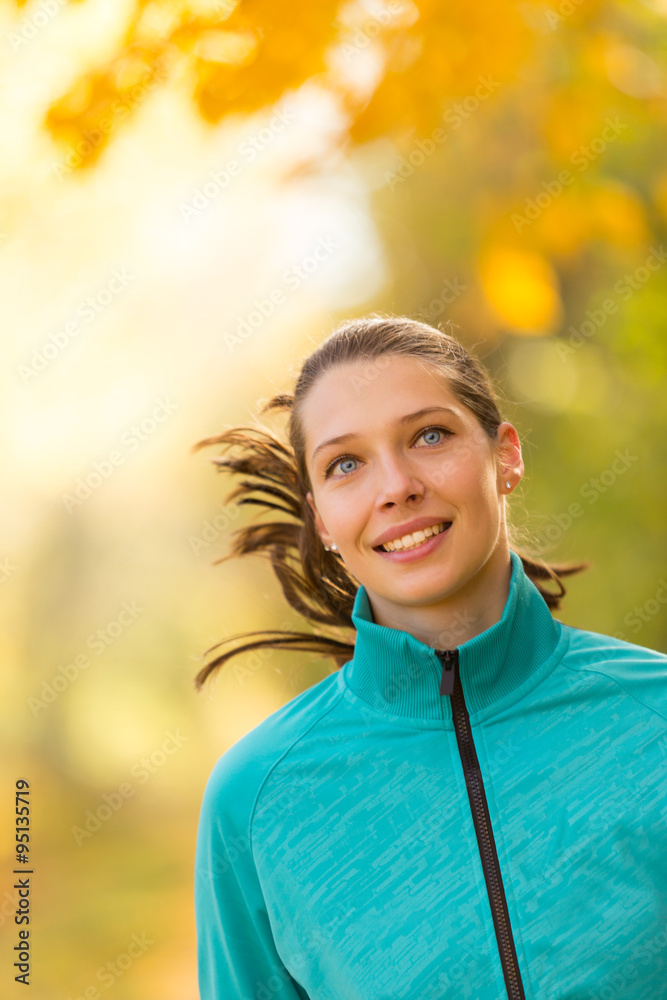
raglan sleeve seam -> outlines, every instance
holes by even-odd
[[[292,740],[284,750],[268,768],[261,780],[253,801],[248,822],[248,838],[250,853],[256,868],[255,857],[253,845],[253,824],[260,797],[263,789],[272,773],[279,764],[310,731],[316,726],[331,712],[337,707],[343,696],[342,690],[337,698],[301,732]]]
[[[267,918],[266,901],[250,843],[251,822],[254,808],[250,808],[247,800],[243,808],[219,809],[220,805],[228,795],[226,781],[235,769],[213,772],[205,789],[199,823],[195,861],[195,908],[197,931],[198,977],[201,1000],[223,1000],[229,996],[254,995],[258,983],[276,975],[281,985],[276,996],[283,1000],[308,1000],[308,994],[284,966],[278,953]],[[237,768],[235,781],[240,777]]]
[[[665,715],[656,708],[645,702],[632,691],[627,689],[623,683],[616,677],[609,673],[601,669],[596,669],[591,666],[584,666],[576,668],[563,661],[564,667],[573,673],[578,674],[585,672],[597,674],[601,675],[614,683],[638,704],[641,705],[667,723],[667,716]]]

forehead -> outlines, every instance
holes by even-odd
[[[416,411],[428,406],[448,406],[463,418],[474,416],[454,395],[444,374],[418,359],[407,357],[383,356],[373,360],[348,362],[330,369],[322,375],[312,387],[303,402],[301,410],[305,439],[307,460],[311,460],[314,451],[321,443],[330,438],[349,433],[364,434],[394,425],[402,415]],[[437,420],[439,415],[434,412],[432,419]]]

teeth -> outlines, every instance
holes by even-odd
[[[395,551],[415,547],[423,543],[430,537],[443,531],[446,522],[442,522],[436,525],[430,526],[389,542],[385,543],[381,546],[385,551]]]

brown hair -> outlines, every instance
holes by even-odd
[[[325,550],[316,528],[313,513],[305,495],[312,490],[305,459],[305,433],[301,413],[304,399],[320,377],[332,367],[355,361],[371,362],[384,355],[413,357],[445,375],[452,393],[473,412],[492,440],[503,420],[490,377],[481,364],[451,334],[406,317],[374,316],[343,322],[303,361],[293,394],[277,394],[259,411],[289,410],[288,446],[263,427],[238,427],[197,442],[191,452],[213,444],[241,450],[236,458],[210,458],[218,470],[246,476],[228,495],[227,502],[237,499],[237,505],[254,504],[286,514],[294,520],[278,520],[244,527],[234,532],[231,553],[216,562],[248,554],[259,554],[269,559],[289,605],[308,620],[340,630],[354,631],[351,613],[358,585],[348,573],[337,552]],[[314,633],[264,630],[234,637],[262,636],[217,656],[198,672],[195,683],[198,689],[213,672],[238,653],[265,647],[313,652],[333,658],[338,668],[352,658],[355,644],[347,638]],[[552,610],[558,609],[566,590],[560,577],[583,570],[587,564],[553,566],[513,546],[527,574]],[[556,586],[556,591],[544,587],[545,580]],[[219,642],[205,653],[209,654],[223,644]]]

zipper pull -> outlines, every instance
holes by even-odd
[[[440,694],[452,696],[456,671],[458,665],[459,657],[458,648],[451,650],[435,650],[442,663],[442,675],[440,687]]]

